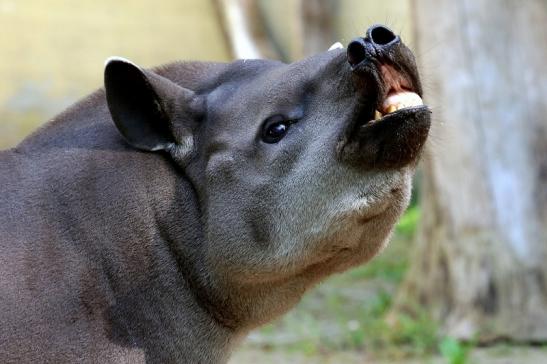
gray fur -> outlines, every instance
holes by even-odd
[[[384,247],[394,225],[408,203],[413,169],[429,128],[428,111],[417,110],[404,119],[368,128],[359,128],[357,117],[375,106],[384,90],[376,74],[349,66],[344,50],[336,49],[293,64],[257,60],[229,63],[177,63],[147,71],[118,59],[107,64],[106,89],[95,92],[55,118],[16,147],[0,153],[0,293],[0,362],[5,363],[55,362],[108,363],[225,363],[234,346],[252,329],[271,320],[293,307],[308,288],[327,276],[368,261]],[[266,144],[259,139],[262,121],[276,113],[299,119],[278,144]],[[394,63],[408,68],[420,90],[411,53],[401,44],[386,56]],[[133,94],[132,88],[118,80],[149,85],[156,100]],[[147,103],[131,104],[140,97]]]

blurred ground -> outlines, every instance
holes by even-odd
[[[391,324],[393,316],[391,309],[395,293],[406,272],[412,248],[412,239],[421,214],[419,208],[413,205],[404,216],[398,226],[393,240],[383,253],[365,265],[327,280],[306,295],[297,307],[275,322],[250,334],[242,347],[235,352],[230,363],[260,363],[291,364],[310,363],[324,364],[329,363],[416,364],[421,363],[442,364],[538,364],[547,363],[547,346],[534,347],[507,345],[498,345],[488,348],[479,348],[470,343],[461,343],[454,339],[443,335],[441,330],[429,317],[427,310],[420,308],[415,316],[399,315],[395,324]]]
[[[450,363],[447,359],[439,356],[423,358],[405,359],[399,360],[389,359],[376,359],[368,357],[362,353],[349,351],[345,351],[330,353],[326,353],[315,355],[306,355],[302,353],[289,353],[282,351],[264,351],[248,348],[244,348],[233,355],[230,364],[245,364],[249,363],[274,364],[290,363],[295,364],[398,364],[441,364]],[[542,364],[547,362],[547,350],[539,348],[511,348],[505,347],[499,347],[474,349],[466,363],[473,364]]]

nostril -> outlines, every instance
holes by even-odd
[[[370,28],[368,32],[368,36],[371,41],[376,44],[383,46],[388,44],[392,42],[397,39],[397,36],[388,28],[381,25],[377,25]]]
[[[351,66],[354,66],[360,63],[365,59],[366,55],[366,50],[364,41],[360,37],[350,42],[347,48],[347,59]]]

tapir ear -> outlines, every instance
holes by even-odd
[[[142,150],[151,151],[165,150],[179,143],[190,144],[187,139],[192,137],[192,120],[196,115],[197,97],[193,92],[178,85],[167,79],[152,72],[144,70],[127,60],[118,57],[108,59],[105,66],[105,85],[107,102],[113,120],[118,130],[130,145]]]

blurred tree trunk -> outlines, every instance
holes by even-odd
[[[264,18],[256,0],[215,0],[215,4],[220,17],[226,38],[231,47],[234,59],[247,59],[270,58],[277,59],[279,56],[275,49],[274,45],[270,36],[264,26]]]
[[[531,342],[547,340],[547,34],[547,2],[543,0],[516,1],[478,0],[414,0],[414,11],[418,53],[425,82],[426,100],[433,108],[435,118],[431,138],[431,150],[424,162],[423,219],[412,265],[400,295],[399,304],[408,296],[421,305],[430,308],[435,318],[440,320],[447,334],[466,339],[477,338],[481,341],[504,339]]]
[[[329,0],[300,0],[300,11],[301,13],[299,17],[301,26],[300,27],[301,54],[299,58],[308,56],[316,53],[325,51],[336,41],[334,37],[334,15],[336,11],[336,2]]]
[[[326,51],[334,41],[334,14],[337,6],[336,2],[325,0],[280,0],[281,4],[275,4],[268,0],[214,0],[222,22],[226,37],[231,46],[234,58],[259,58],[280,59],[286,61],[297,59],[322,51]],[[285,5],[285,11],[283,15],[283,30],[291,32],[291,43],[283,47],[276,38],[273,23],[280,20],[273,17],[269,11],[272,7]]]

